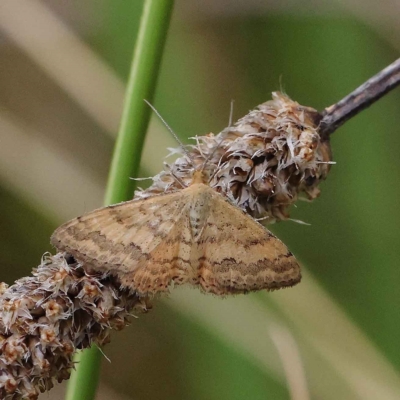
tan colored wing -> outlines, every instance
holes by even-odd
[[[147,199],[131,201],[99,209],[70,221],[58,228],[52,236],[51,241],[58,249],[72,254],[77,260],[98,271],[108,271],[118,277],[123,285],[137,291],[141,296],[167,290],[172,280],[180,284],[192,279],[193,271],[190,267],[190,255],[192,248],[192,236],[188,226],[188,219],[189,202],[183,190],[175,193],[151,197]]]
[[[202,255],[198,272],[199,283],[205,291],[221,295],[233,293],[243,293],[256,290],[265,289],[271,290],[294,285],[301,280],[300,268],[295,258],[283,243],[270,232],[241,210],[230,203],[217,193],[213,192],[210,200],[209,215],[206,226],[198,243],[199,251]]]

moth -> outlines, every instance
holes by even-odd
[[[205,292],[220,295],[239,294],[263,289],[272,290],[295,285],[301,278],[300,267],[293,255],[281,241],[259,223],[208,185],[206,176],[202,170],[196,170],[188,187],[169,193],[157,195],[147,198],[128,201],[95,210],[61,225],[52,235],[51,242],[59,250],[69,253],[88,270],[108,272],[118,278],[122,286],[134,291],[141,297],[168,291],[171,285],[187,283],[198,286]]]

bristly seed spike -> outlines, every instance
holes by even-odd
[[[228,124],[228,127],[231,127],[232,126],[233,116],[234,105],[234,101],[232,98],[230,105],[230,112]]]

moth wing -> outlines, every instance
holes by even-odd
[[[70,253],[76,260],[97,271],[107,271],[119,278],[122,285],[136,291],[143,296],[161,291],[166,291],[171,282],[175,281],[179,284],[191,279],[192,273],[190,266],[190,252],[192,247],[192,237],[188,225],[189,202],[184,190],[178,192],[150,197],[146,199],[130,201],[99,209],[72,220],[59,227],[53,234],[51,238],[52,244],[60,250]]]
[[[213,192],[210,200],[209,215],[199,243],[201,258],[198,275],[200,284],[204,291],[222,295],[233,293],[243,293],[263,289],[271,290],[294,285],[299,282],[301,278],[300,267],[293,255],[283,243],[273,234],[240,209],[230,203],[217,193]]]

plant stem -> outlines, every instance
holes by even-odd
[[[173,0],[145,0],[144,8],[129,78],[120,128],[114,151],[105,198],[105,205],[126,200],[132,197],[134,184],[129,178],[137,175],[140,163],[140,159],[146,131],[152,110],[143,100],[152,101],[163,50],[173,5]]]
[[[322,137],[326,138],[348,120],[372,104],[400,84],[400,58],[371,78],[351,93],[335,104],[327,108],[320,113],[322,117],[319,131]]]
[[[116,142],[108,180],[104,203],[106,205],[126,200],[132,196],[134,184],[129,178],[137,175],[140,159],[151,111],[144,99],[151,101],[154,93],[160,64],[174,1],[170,0],[145,0],[134,54],[127,86],[123,112],[118,137]],[[77,355],[77,370],[73,372],[67,389],[66,400],[89,400],[94,399],[97,387],[101,358],[101,352],[97,347],[93,347]]]

